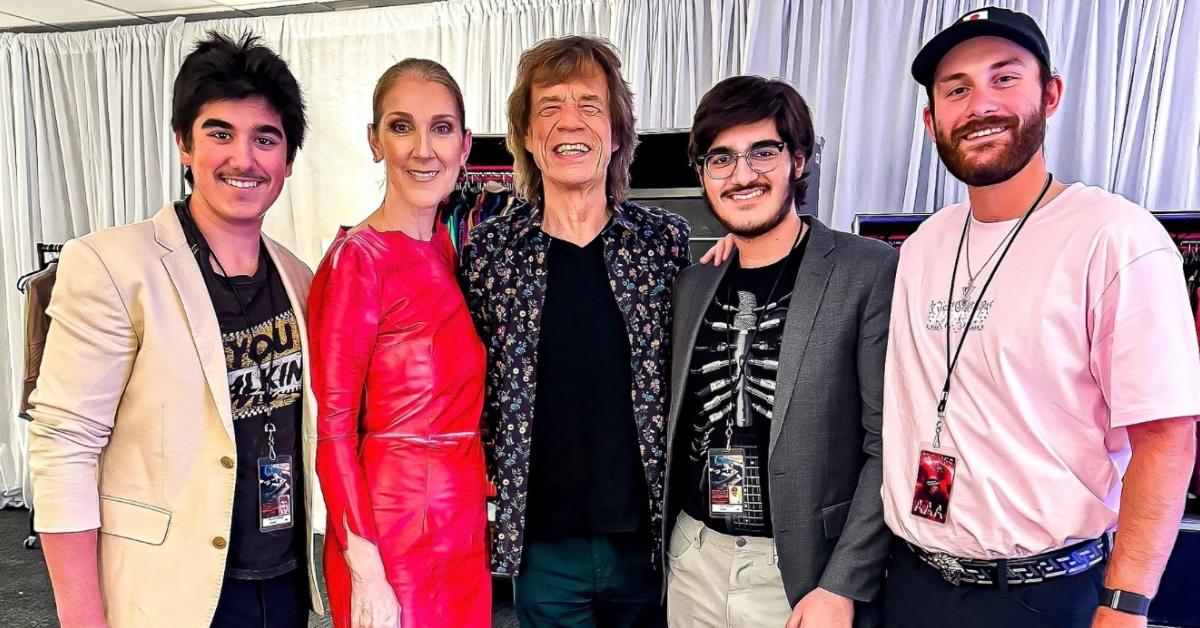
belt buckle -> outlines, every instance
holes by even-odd
[[[951,584],[956,586],[960,584],[967,572],[960,562],[955,556],[944,553],[928,553],[929,561],[931,566],[938,570],[942,578]]]

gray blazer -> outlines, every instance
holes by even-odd
[[[888,244],[831,230],[814,218],[804,217],[810,228],[808,245],[797,275],[794,294],[784,327],[767,462],[772,522],[782,578],[791,605],[818,586],[856,600],[856,627],[878,625],[878,598],[891,539],[883,519],[881,495],[881,427],[883,371],[897,254]],[[680,507],[670,494],[670,475],[679,424],[693,419],[680,416],[693,349],[703,317],[727,269],[736,263],[736,256],[719,267],[694,265],[680,273],[674,294],[672,397],[669,416],[664,535],[667,540]]]

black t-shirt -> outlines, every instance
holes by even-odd
[[[530,460],[527,524],[529,538],[547,538],[641,531],[646,520],[646,485],[633,410],[631,353],[626,325],[613,294],[604,255],[602,234],[583,247],[552,238],[547,257],[547,290],[542,312],[538,351],[538,374]]]
[[[180,216],[192,241],[199,245],[197,258],[219,323],[232,408],[237,461],[232,522],[226,566],[227,577],[259,581],[279,576],[298,568],[304,556],[305,523],[301,427],[301,410],[303,389],[301,339],[298,322],[279,273],[262,244],[258,266],[253,276],[232,276],[226,280],[207,263],[207,245],[186,213]],[[260,458],[270,458],[267,423],[274,425],[274,447],[277,463],[281,456],[291,456],[292,485],[281,500],[293,511],[291,528],[260,532]],[[266,490],[277,491],[277,486],[266,486],[278,478],[262,478]],[[269,386],[263,383],[264,372]]]
[[[682,465],[682,472],[673,473],[673,493],[681,496],[682,510],[712,529],[728,534],[768,537],[773,535],[766,467],[782,334],[788,310],[794,299],[805,297],[791,294],[808,240],[807,233],[786,258],[760,268],[730,268],[706,310],[694,349],[674,448],[673,464]],[[743,513],[709,514],[708,449],[743,449],[745,502]],[[736,377],[740,355],[745,355],[745,377]],[[738,354],[739,329],[747,329],[741,340],[745,353]],[[734,319],[742,312],[742,324]]]

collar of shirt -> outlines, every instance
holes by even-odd
[[[525,240],[534,229],[543,234],[542,227],[544,209],[540,206],[527,204],[523,207],[517,208],[513,211],[528,211],[528,215],[523,224],[516,231],[516,240]],[[631,233],[636,233],[636,228],[628,214],[625,206],[610,199],[610,208],[612,212],[612,220],[604,230],[614,225],[619,226]]]

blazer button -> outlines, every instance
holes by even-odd
[[[221,537],[215,537],[212,542],[213,546],[218,549],[223,549],[226,547],[227,543],[225,539]]]
[[[234,466],[234,462],[229,456],[225,456],[220,459],[222,466],[228,469],[232,469]]]

